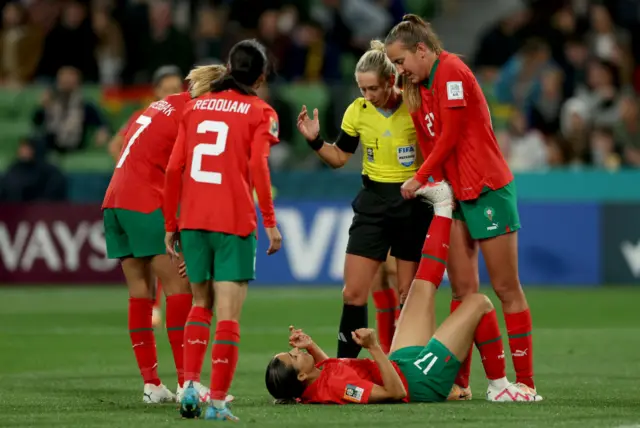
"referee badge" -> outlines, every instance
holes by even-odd
[[[415,161],[416,157],[416,152],[414,146],[410,145],[411,146],[401,146],[396,149],[397,155],[397,159],[400,164],[405,167],[409,167],[413,165]]]
[[[373,148],[367,148],[366,150],[367,158],[368,162],[374,162],[374,152]]]

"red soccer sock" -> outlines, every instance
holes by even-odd
[[[452,219],[435,215],[429,228],[422,250],[422,256],[415,278],[433,283],[438,288],[443,278],[446,266],[446,262],[448,257],[450,234]]]
[[[486,375],[489,380],[494,380],[506,377],[506,369],[504,355],[504,349],[495,309],[483,316],[475,332],[474,340],[482,358],[482,363],[484,367]]]
[[[240,331],[238,322],[230,320],[217,321],[216,331],[212,351],[212,367],[210,388],[211,392],[211,400],[217,400],[224,401],[233,379],[235,372],[238,359],[238,349],[240,337]]]
[[[471,346],[467,355],[464,361],[462,362],[454,383],[459,386],[463,388],[468,388],[471,368],[472,357],[473,353],[473,347]],[[450,306],[450,313],[452,313],[459,307],[462,302],[459,300],[452,300]]]
[[[192,294],[178,294],[169,296],[166,298],[166,328],[174,359],[178,380],[178,384],[182,387],[184,380],[184,346],[183,348],[185,333],[184,331],[186,322],[192,306]]]
[[[145,384],[149,383],[156,385],[161,385],[157,370],[157,357],[156,344],[152,324],[152,316],[153,300],[145,298],[135,298],[129,297],[128,323],[129,333],[134,353],[140,372]]]
[[[157,279],[156,282],[156,291],[154,304],[154,308],[160,309],[162,305],[161,300],[163,294],[162,289],[162,285],[159,279]]]
[[[508,334],[509,342],[513,363],[516,373],[516,381],[525,384],[531,388],[535,388],[533,378],[534,374],[533,365],[532,326],[532,322],[530,310],[526,309],[527,310],[517,313],[504,314]]]
[[[197,306],[192,306],[185,324],[184,335],[184,380],[200,382],[200,375],[210,336],[210,327],[212,316],[212,310]]]
[[[381,347],[385,353],[388,353],[391,346],[391,344],[395,331],[396,311],[398,304],[398,298],[394,289],[391,288],[382,290],[373,293],[373,299],[376,309],[376,320],[378,333]]]

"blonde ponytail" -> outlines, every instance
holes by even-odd
[[[379,40],[372,40],[370,43],[370,49],[362,55],[356,65],[355,73],[361,73],[372,72],[378,75],[383,80],[389,80],[395,73],[395,68],[386,55],[385,50],[385,46],[383,42]]]
[[[189,81],[189,91],[192,98],[198,97],[210,91],[212,82],[219,79],[225,75],[227,71],[226,67],[222,65],[209,65],[207,66],[198,66],[191,70],[186,79]]]

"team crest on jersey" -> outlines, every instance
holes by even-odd
[[[374,152],[373,148],[367,148],[366,150],[367,158],[368,162],[374,162]]]
[[[397,160],[402,166],[409,167],[414,164],[416,156],[415,146],[402,146],[397,148],[396,153],[397,151]]]
[[[462,81],[448,81],[447,84],[447,96],[448,100],[460,100],[464,99],[463,86]]]
[[[345,400],[350,401],[357,403],[361,403],[364,393],[364,389],[360,387],[354,385],[348,384],[345,389],[344,398]]]
[[[273,137],[278,138],[279,134],[279,124],[277,120],[273,117],[271,117],[270,120],[270,133]]]

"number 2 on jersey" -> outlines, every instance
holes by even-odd
[[[118,162],[115,168],[121,168],[124,162],[130,153],[131,147],[136,140],[140,135],[151,123],[151,118],[147,116],[141,115],[136,119],[135,123],[141,125],[134,134],[129,140],[126,147],[122,153]]]
[[[217,133],[215,144],[205,143],[197,144],[194,148],[190,174],[193,179],[198,182],[212,184],[222,184],[222,174],[218,172],[204,171],[202,169],[203,156],[218,156],[225,152],[229,128],[225,122],[207,120],[198,124],[196,132],[199,134],[205,134],[209,132]]]
[[[420,370],[421,370],[424,375],[427,375],[433,366],[437,361],[438,359],[439,358],[432,353],[430,352],[426,354],[426,355],[419,359],[414,362],[414,365]],[[431,357],[431,361],[429,361],[427,365],[423,369],[423,363],[430,359]]]
[[[434,114],[431,112],[425,115],[425,120],[427,123],[427,129],[431,137],[435,137],[435,133],[433,130],[433,126],[435,118]]]

